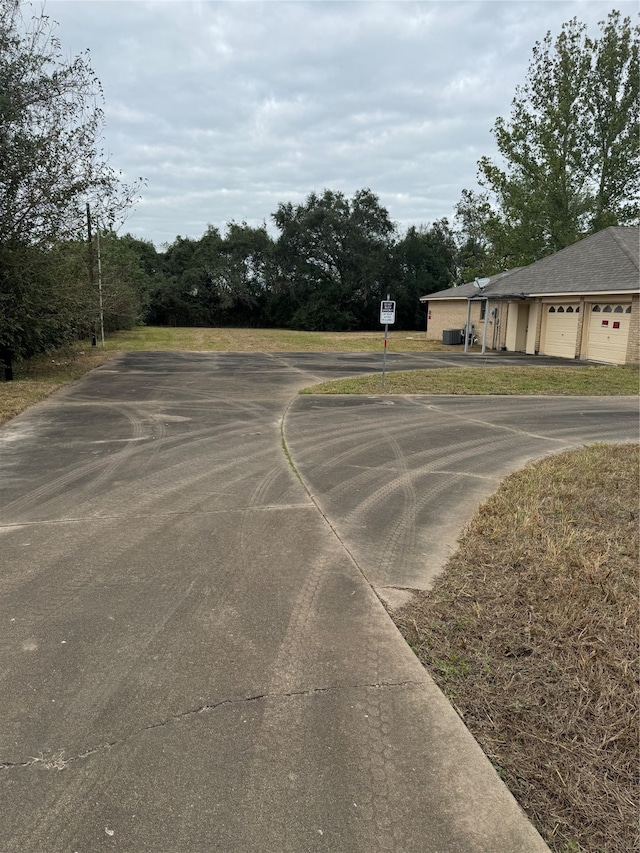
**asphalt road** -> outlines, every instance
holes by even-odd
[[[367,356],[137,353],[113,361],[0,429],[0,850],[4,853],[90,853],[103,850],[163,853],[299,853],[308,852],[534,853],[546,849],[457,717],[405,645],[377,597],[398,605],[410,589],[428,587],[478,500],[493,491],[502,475],[532,457],[597,440],[637,439],[637,402],[625,399],[339,398],[297,397],[297,390],[315,380],[379,369],[379,359]],[[459,363],[459,357],[404,356],[390,357],[388,369]],[[283,452],[282,435],[302,483]]]

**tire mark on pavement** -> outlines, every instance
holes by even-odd
[[[123,416],[132,425],[132,434],[127,437],[125,447],[108,456],[95,459],[75,467],[65,473],[30,491],[3,506],[3,514],[17,514],[35,504],[41,509],[52,511],[65,500],[64,489],[97,471],[101,472],[92,481],[92,487],[98,485],[106,479],[125,461],[134,453],[141,452],[140,439],[144,437],[143,421],[125,407],[110,405],[109,409]],[[48,499],[49,494],[56,496]]]

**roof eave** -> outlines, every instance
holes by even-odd
[[[617,295],[635,295],[640,293],[640,288],[618,288],[611,290],[592,291],[590,290],[555,292],[534,292],[526,294],[526,298],[535,298],[558,297],[566,298],[571,297],[577,298],[594,296],[599,297],[613,297]]]

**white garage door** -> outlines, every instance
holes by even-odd
[[[541,352],[546,355],[556,356],[568,358],[574,358],[576,354],[576,346],[579,315],[579,304],[555,304],[546,306],[546,325],[544,343],[541,347]]]
[[[631,305],[627,304],[605,303],[591,305],[589,321],[586,357],[590,360],[619,364],[623,364],[626,359],[627,345],[630,325]]]

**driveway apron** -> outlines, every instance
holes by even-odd
[[[328,519],[335,519],[339,536],[379,595],[393,608],[409,599],[411,590],[429,589],[454,549],[461,530],[484,499],[494,492],[505,475],[534,459],[601,441],[638,441],[638,399],[597,397],[385,397],[301,396],[293,403],[286,420],[287,443],[310,493]]]
[[[633,407],[626,402],[583,404],[587,419],[600,410],[599,422],[576,432],[576,410],[557,407],[544,425],[540,406],[518,401],[499,414],[493,403],[443,399],[394,401],[296,398],[296,390],[318,378],[373,369],[371,360],[304,356],[140,353],[121,356],[0,430],[0,848],[5,853],[93,853],[100,850],[159,853],[349,851],[532,853],[546,849],[450,706],[404,644],[380,602],[428,585],[475,500],[494,489],[501,473],[528,457],[601,438],[631,438]],[[459,495],[462,509],[452,523],[443,521]],[[430,561],[430,542],[440,528],[445,534]]]

